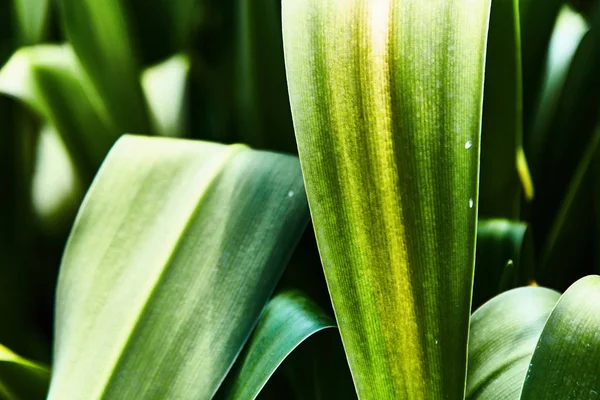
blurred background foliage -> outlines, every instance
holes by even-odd
[[[279,0],[102,0],[3,0],[0,6],[0,175],[4,188],[0,201],[0,342],[25,357],[50,363],[54,290],[62,251],[84,193],[111,145],[123,133],[185,137],[229,143],[242,142],[256,148],[296,154],[296,148],[286,84],[281,31],[281,6]],[[518,3],[494,0],[490,27],[482,135],[480,218],[473,308],[504,290],[534,282],[563,291],[579,277],[600,272],[600,165],[598,120],[600,99],[600,11],[594,0],[522,0]],[[332,313],[313,234],[308,228],[279,286],[301,288]],[[292,385],[296,363],[319,366],[305,354],[327,359],[323,351],[309,350],[288,360],[269,385]],[[325,339],[312,339],[305,345],[330,348]],[[342,352],[333,358],[344,361]]]

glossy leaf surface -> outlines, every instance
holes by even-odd
[[[209,398],[214,394],[248,338],[271,294],[308,220],[308,211],[298,160],[294,157],[254,151],[240,145],[229,146],[173,139],[126,136],[118,142],[107,158],[86,196],[65,250],[57,289],[55,351],[50,399],[151,398]]]
[[[464,392],[467,337],[473,269],[477,203],[478,163],[485,45],[490,1],[405,0],[383,1],[284,0],[283,5],[284,40],[289,89],[297,141],[317,240],[337,320],[359,397],[365,399],[401,398],[422,399],[461,398]]]

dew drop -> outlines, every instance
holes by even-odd
[[[295,193],[293,192],[295,191],[290,190],[287,195],[289,198],[293,197]]]
[[[473,208],[474,204],[474,202],[472,198],[470,198],[469,201],[469,208]]]
[[[438,340],[435,340],[435,344],[438,344]]]
[[[466,141],[465,146],[464,144],[465,149],[470,149],[472,147],[472,143],[469,139],[469,141]]]

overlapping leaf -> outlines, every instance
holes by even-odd
[[[283,7],[285,55],[293,117],[314,227],[332,300],[359,397],[366,399],[395,398],[460,398],[464,393],[466,349],[474,257],[479,147],[485,42],[490,1],[453,0],[346,1],[284,0]]]
[[[173,139],[134,137],[121,138],[109,155],[88,193],[76,221],[64,254],[58,286],[56,313],[56,338],[50,399],[147,398],[210,398],[218,388],[251,332],[308,220],[308,210],[298,162],[295,157],[252,151],[243,146],[230,146]]]
[[[545,323],[561,294],[552,290],[538,287],[525,287],[506,292],[492,299],[476,311],[472,316],[469,343],[469,356],[466,398],[470,400],[480,399],[491,400],[517,400],[532,356]]]

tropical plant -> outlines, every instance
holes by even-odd
[[[600,396],[600,279],[597,266],[599,110],[600,9],[595,2],[565,3],[559,0],[341,0],[193,0],[172,2],[121,0],[10,0],[0,8],[0,173],[7,185],[2,206],[0,285],[0,397],[8,399],[319,399],[593,399]]]

